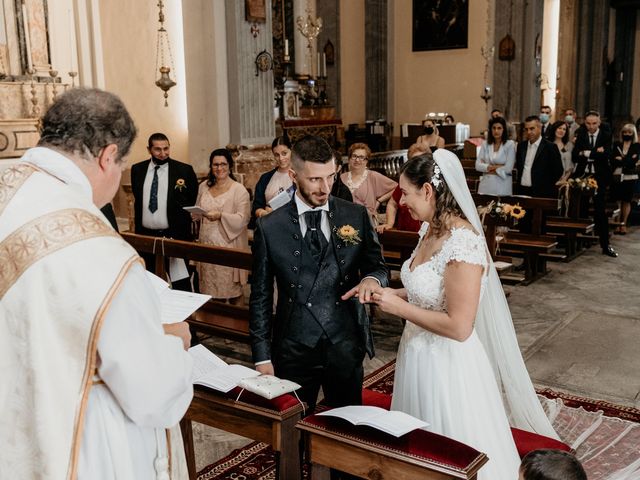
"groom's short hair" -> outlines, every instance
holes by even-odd
[[[548,449],[542,449],[529,452],[523,459],[520,468],[520,472],[524,480],[587,480],[587,476],[584,469],[576,457],[569,453],[564,451]]]
[[[334,153],[332,147],[322,138],[317,136],[307,135],[296,142],[293,146],[291,156],[293,170],[298,171],[304,169],[304,162],[309,162],[325,164],[334,160]]]

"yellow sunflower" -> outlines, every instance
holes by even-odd
[[[511,207],[510,214],[513,218],[518,219],[520,219],[524,217],[526,212],[519,204],[515,204],[517,205]]]

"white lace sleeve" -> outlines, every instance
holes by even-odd
[[[457,228],[452,230],[451,236],[443,246],[443,254],[445,263],[456,261],[479,265],[486,268],[487,262],[487,254],[485,242],[482,236],[478,235],[471,230],[466,228]]]

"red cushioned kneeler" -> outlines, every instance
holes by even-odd
[[[516,447],[521,458],[531,451],[539,449],[554,449],[566,451],[571,451],[571,448],[566,444],[560,441],[534,433],[515,428],[511,428],[512,434]],[[373,406],[389,409],[391,404],[391,395],[377,392],[365,388],[363,391],[363,404]]]

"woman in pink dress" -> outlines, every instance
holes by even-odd
[[[342,181],[349,189],[353,197],[353,202],[365,206],[374,220],[379,206],[383,202],[388,201],[397,185],[395,181],[378,172],[367,169],[368,161],[371,155],[371,151],[367,145],[363,143],[354,143],[349,149],[349,171],[344,173],[340,177]]]
[[[243,185],[236,181],[232,173],[234,163],[231,153],[226,149],[217,149],[211,153],[209,162],[210,168],[208,179],[200,184],[196,204],[208,212],[202,215],[199,237],[200,242],[222,247],[248,249],[248,233],[247,228],[250,217],[250,200],[249,193]],[[234,304],[242,303],[243,289],[247,282],[248,272],[245,270],[204,263],[199,263],[198,268],[200,279],[200,289],[202,293],[209,294],[214,298],[224,300]]]

